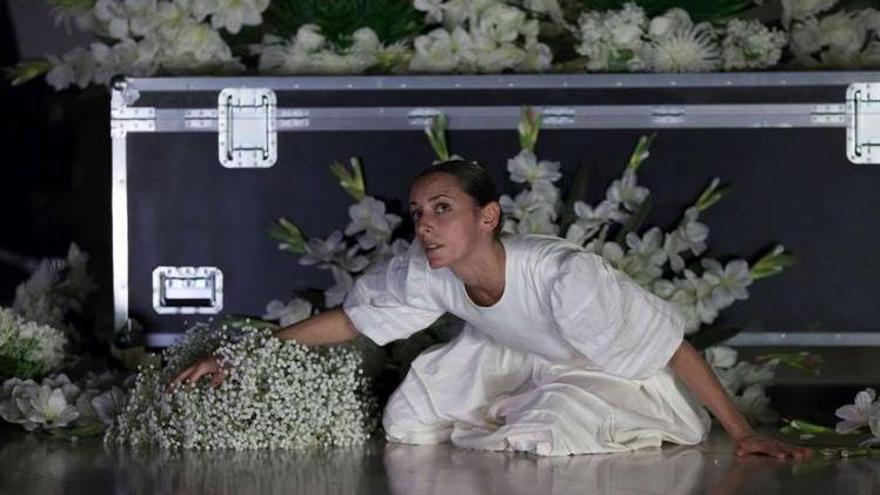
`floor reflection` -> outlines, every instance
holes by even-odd
[[[50,493],[221,494],[244,493],[346,494],[445,495],[610,493],[619,494],[675,494],[706,493],[715,494],[796,492],[800,495],[816,493],[880,493],[880,459],[816,460],[801,463],[756,457],[736,459],[725,436],[717,434],[707,443],[697,447],[668,446],[663,449],[617,454],[543,458],[524,454],[462,450],[449,445],[413,446],[375,441],[361,447],[309,453],[284,451],[233,452],[229,451],[168,453],[154,449],[106,449],[98,438],[72,444],[67,441],[0,431],[0,493]]]

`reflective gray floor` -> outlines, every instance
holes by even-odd
[[[450,494],[454,495],[521,494],[649,494],[730,493],[880,494],[880,459],[855,458],[844,460],[779,461],[763,457],[736,459],[723,432],[714,431],[708,442],[696,447],[666,446],[661,450],[648,450],[624,454],[542,458],[529,455],[461,450],[448,445],[416,446],[389,444],[377,440],[361,448],[310,454],[287,452],[221,452],[173,454],[157,451],[106,450],[98,438],[74,443],[0,429],[0,493],[17,495],[62,493],[81,494],[175,493],[184,494],[270,493],[313,494]]]

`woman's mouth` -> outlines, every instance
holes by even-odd
[[[444,246],[437,244],[429,244],[424,246],[425,253],[434,251]]]

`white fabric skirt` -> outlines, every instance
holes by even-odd
[[[668,367],[646,379],[634,380],[615,377],[581,362],[553,363],[541,357],[501,346],[466,324],[461,334],[452,342],[431,348],[415,359],[406,378],[390,398],[382,418],[388,441],[415,444],[430,444],[450,441],[457,446],[474,449],[523,451],[546,456],[619,452],[659,446],[665,441],[688,445],[700,443],[708,434],[711,419],[676,379]]]

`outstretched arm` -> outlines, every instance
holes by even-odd
[[[311,317],[292,325],[276,330],[273,336],[282,340],[293,340],[304,345],[311,345],[334,344],[345,342],[356,338],[359,334],[345,312],[340,308],[336,308]],[[225,379],[229,372],[223,369],[215,356],[209,356],[201,359],[183,371],[168,384],[167,391],[181,383],[194,384],[203,376],[212,375],[212,386],[218,387]]]
[[[810,449],[798,447],[755,433],[743,416],[738,410],[717,378],[701,355],[686,341],[684,340],[668,364],[693,393],[715,416],[737,445],[737,455],[744,455],[754,453],[762,453],[781,458],[788,456],[800,458],[810,455]]]

